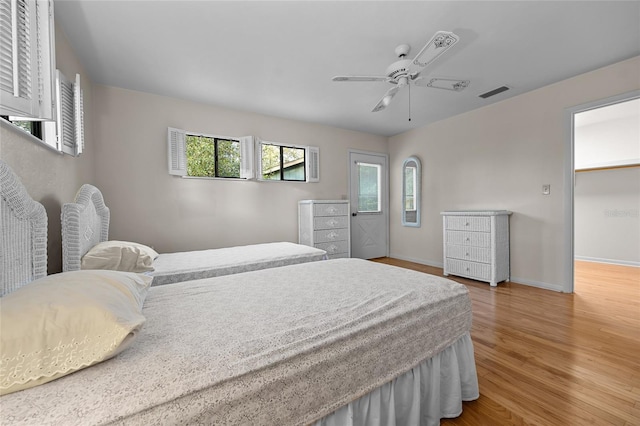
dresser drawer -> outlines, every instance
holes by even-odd
[[[481,280],[491,280],[491,265],[489,264],[447,258],[445,259],[447,272],[451,274],[464,276]]]
[[[324,217],[313,217],[314,230],[332,229],[343,228],[348,228],[348,224],[349,216],[328,216]]]
[[[334,204],[326,203],[319,203],[313,205],[313,212],[314,216],[347,216],[349,212],[347,203]]]
[[[348,253],[349,249],[348,245],[348,241],[344,240],[345,241],[339,241],[323,243],[318,243],[314,245],[315,247],[326,251],[328,256],[331,258],[331,255],[342,253]]]
[[[456,231],[446,230],[446,244],[461,245],[467,246],[484,247],[490,247],[491,239],[491,234],[488,232],[474,232]]]
[[[446,254],[447,258],[453,258],[463,260],[485,263],[491,263],[491,253],[489,248],[469,246],[446,244]]]
[[[348,234],[348,229],[344,228],[340,228],[338,229],[328,229],[324,230],[314,231],[314,241],[317,243],[331,242],[333,241],[348,240],[349,235]]]
[[[446,219],[446,223],[445,225],[447,230],[455,230],[474,231],[489,232],[491,229],[491,217],[482,217],[460,216],[447,216]]]

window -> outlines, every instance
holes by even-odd
[[[31,121],[13,120],[8,116],[0,116],[2,118],[8,121],[17,127],[32,135],[37,138],[42,140],[42,123],[39,121]]]
[[[202,177],[240,178],[240,168],[241,164],[240,151],[240,144],[239,140],[225,139],[207,136],[201,136],[187,134],[185,137],[186,145],[187,176]]]
[[[45,0],[0,0],[0,77],[0,115],[13,116],[44,120],[54,120],[54,84],[55,62],[53,13],[53,1]]]
[[[305,149],[301,148],[278,145],[270,143],[261,143],[261,179],[268,180],[306,181],[305,164]]]
[[[286,181],[319,182],[319,152],[318,147],[289,146],[271,142],[259,141],[259,168],[260,166],[259,179],[267,181]]]
[[[357,163],[358,171],[358,213],[377,213],[381,212],[381,194],[380,189],[381,169],[381,165],[377,164],[361,163]]]
[[[185,177],[195,177],[257,179],[264,181],[284,181],[319,182],[319,151],[318,147],[298,146],[287,146],[271,142],[255,141],[253,136],[237,137],[229,137],[210,135],[204,135],[175,128],[168,128],[168,166],[169,174]]]
[[[1,117],[30,134],[52,149],[74,156],[80,155],[84,148],[84,127],[83,94],[80,83],[80,75],[76,74],[75,83],[68,80],[58,69],[56,75],[56,121],[39,121],[21,117],[7,116]]]
[[[236,138],[210,135],[203,135],[174,128],[168,128],[168,165],[170,174],[186,177],[236,178],[249,179],[254,178],[253,163],[254,141],[252,136]]]

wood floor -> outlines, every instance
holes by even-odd
[[[472,339],[474,344],[480,390],[480,399],[463,404],[463,413],[459,418],[441,421],[443,425],[640,425],[640,268],[583,262],[575,262],[575,294],[565,294],[512,283],[501,283],[492,288],[487,284],[456,277],[448,277],[466,285],[469,289],[473,305]],[[442,269],[383,257],[377,261],[442,276]]]

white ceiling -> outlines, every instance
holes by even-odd
[[[395,1],[283,2],[261,1],[83,1],[55,0],[55,18],[93,81],[97,83],[185,99],[242,110],[389,136],[499,101],[640,54],[640,1]],[[409,122],[409,91],[403,88],[387,109],[373,114],[371,110],[391,85],[385,82],[331,82],[333,75],[383,75],[387,66],[396,60],[394,48],[401,43],[412,45],[411,59],[437,30],[454,31],[461,40],[423,72],[422,76],[471,80],[470,86],[461,92],[411,86],[411,122]],[[504,84],[512,89],[486,100],[477,96]]]

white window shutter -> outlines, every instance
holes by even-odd
[[[84,121],[83,98],[83,91],[80,82],[80,75],[76,74],[75,83],[73,87],[74,91],[74,115],[75,133],[75,155],[78,156],[84,151]]]
[[[173,128],[168,128],[168,162],[169,174],[181,176],[185,176],[187,174],[186,155],[186,135],[184,130]]]
[[[262,142],[263,142],[260,138],[256,137],[255,140],[255,149],[256,151],[254,156],[256,163],[257,163],[255,168],[257,175],[256,177],[260,180],[262,180],[263,175],[262,166]]]
[[[319,147],[306,147],[306,158],[305,162],[306,170],[306,182],[320,182],[319,173]]]
[[[76,154],[76,132],[74,108],[74,90],[73,83],[66,78],[58,69],[56,75],[56,95],[57,101],[56,105],[57,121],[57,133],[62,152],[75,156]]]
[[[255,145],[253,136],[246,136],[240,138],[240,159],[241,163],[240,168],[240,177],[246,179],[252,179],[256,178],[255,173],[254,163],[255,159]]]
[[[30,119],[39,119],[54,120],[53,101],[55,58],[53,15],[53,2],[49,0],[0,0],[0,81],[0,115],[18,116]]]
[[[37,47],[37,55],[38,71],[37,71],[39,111],[38,118],[45,120],[51,120],[55,119],[55,76],[56,72],[55,53],[55,37],[53,0],[36,0],[36,7]]]

